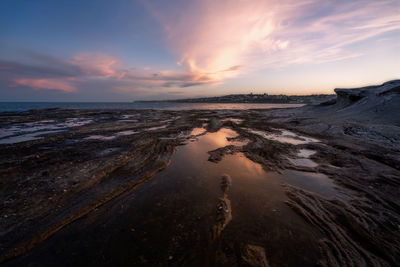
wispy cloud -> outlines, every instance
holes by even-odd
[[[14,82],[15,85],[19,85],[28,86],[34,89],[38,89],[38,90],[42,89],[49,90],[58,90],[66,92],[73,92],[78,91],[76,87],[70,84],[65,80],[61,79],[51,79],[30,78],[26,79],[15,79]]]
[[[122,79],[126,74],[126,72],[119,72],[116,70],[121,62],[116,58],[106,54],[98,53],[80,53],[76,55],[70,61],[71,64],[76,66],[81,69],[81,70],[85,75],[98,77],[113,78]]]
[[[224,0],[218,1],[208,0],[194,1],[183,11],[178,9],[165,12],[152,1],[143,1],[149,10],[159,22],[165,31],[165,37],[170,48],[174,52],[180,57],[179,64],[186,65],[189,73],[216,73],[209,78],[219,80],[238,75],[239,71],[227,73],[215,71],[223,69],[229,69],[233,66],[244,66],[241,71],[266,67],[275,68],[295,64],[312,62],[316,63],[341,60],[360,56],[360,53],[349,48],[350,45],[376,36],[386,32],[400,29],[400,2],[396,0],[385,0],[379,1],[367,0],[345,1],[293,0],[250,0],[234,1]]]

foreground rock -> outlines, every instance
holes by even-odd
[[[77,263],[87,262],[87,253],[98,250],[96,235],[112,229],[115,235],[106,235],[108,244],[121,242],[121,246],[101,248],[96,265],[150,265],[287,266],[296,266],[301,259],[304,266],[395,266],[400,260],[400,200],[399,196],[400,176],[400,116],[399,81],[391,81],[380,86],[347,90],[338,88],[336,101],[319,105],[287,110],[215,111],[117,111],[38,110],[24,113],[3,114],[1,119],[0,180],[1,215],[0,230],[0,258],[6,267],[31,264],[68,266],[58,259],[74,259],[69,253],[76,255]],[[228,167],[229,175],[218,174],[218,179],[195,178],[195,173],[179,179],[170,175],[155,177],[157,172],[168,173],[170,163],[178,146],[188,146],[206,134],[212,135],[220,146],[211,148],[202,154],[189,150],[200,166],[225,166],[223,161],[239,155],[247,158],[235,158],[237,163],[258,162],[270,180],[275,175],[285,176],[290,171],[305,173],[334,181],[335,189],[327,194],[299,181],[284,180],[269,184],[259,177],[250,177],[232,182],[235,166]],[[297,157],[301,151],[312,151],[309,157],[317,165],[303,166],[294,164],[292,159]],[[55,247],[54,263],[41,255],[50,249],[45,244],[59,244],[60,248]],[[283,189],[279,198],[272,194],[267,197],[262,193],[270,189],[266,185]],[[74,238],[83,228],[90,234],[86,241]],[[274,197],[279,205],[275,207],[261,206]],[[65,237],[71,242],[66,252],[59,241]],[[201,134],[191,133],[194,128],[206,128]],[[252,214],[250,219],[237,216],[240,214]],[[274,239],[278,234],[293,239]],[[316,245],[305,252],[304,244]],[[236,132],[227,139],[222,133]],[[115,220],[111,228],[103,228],[110,222]],[[271,233],[270,229],[282,229]],[[204,163],[199,157],[204,154]],[[296,227],[289,225],[294,220]]]
[[[332,102],[278,113],[273,111],[272,123],[325,139],[330,148],[323,149],[315,147],[318,151],[318,161],[327,163],[330,165],[320,165],[320,171],[326,173],[338,183],[352,191],[350,199],[346,201],[331,201],[290,186],[286,191],[291,200],[287,203],[313,225],[329,235],[328,239],[320,241],[328,259],[324,264],[330,266],[383,266],[396,265],[400,256],[399,211],[400,160],[400,81],[396,80],[380,85],[354,89],[336,89],[337,99]],[[387,239],[390,234],[394,239]]]

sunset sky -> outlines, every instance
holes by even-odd
[[[392,0],[173,0],[123,0],[119,1],[99,0],[83,1],[1,0],[0,5],[0,101],[129,101],[141,99],[171,99],[189,97],[222,95],[234,93],[302,94],[319,93],[332,93],[334,87],[350,87],[381,83],[388,80],[400,78],[400,0]]]

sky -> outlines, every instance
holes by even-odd
[[[296,95],[333,93],[333,89],[379,84],[389,80],[400,79],[400,0],[394,0],[160,0],[70,0],[66,1],[40,0],[1,0],[0,5],[0,101],[125,101],[212,96],[241,93],[259,93]]]

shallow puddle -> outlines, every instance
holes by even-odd
[[[138,120],[134,119],[126,119],[122,120],[119,120],[119,122],[138,122]]]
[[[305,158],[297,158],[295,159],[289,158],[289,160],[293,165],[300,166],[308,167],[313,168],[317,166],[319,165],[315,162],[309,159]]]
[[[289,143],[295,145],[311,143],[316,142],[320,142],[317,139],[300,135],[297,134],[287,130],[281,129],[273,129],[280,131],[280,133],[276,133],[268,132],[260,130],[257,130],[246,128],[243,129],[249,132],[260,136],[266,139],[272,140],[284,143]]]
[[[77,127],[85,125],[90,123],[94,121],[92,119],[78,118],[67,118],[65,122],[64,123],[60,123],[59,126],[64,127]]]
[[[326,198],[331,199],[339,196],[339,192],[335,189],[335,185],[331,179],[325,175],[321,173],[304,172],[300,171],[289,170],[285,170],[279,177],[282,181],[288,184],[302,189],[322,196]]]
[[[243,119],[235,118],[225,118],[221,120],[222,122],[229,121],[230,121],[236,124],[241,124],[243,121]]]
[[[140,132],[136,131],[130,130],[125,130],[127,131],[122,131],[115,134],[118,136],[120,136],[133,135]]]
[[[129,119],[133,118],[138,117],[141,115],[139,114],[124,114],[126,115],[122,115],[121,118],[124,119]]]
[[[193,129],[190,134],[190,135],[195,136],[199,135],[205,132],[206,130],[203,128],[193,128]]]
[[[83,138],[86,140],[94,140],[107,141],[112,140],[119,137],[123,136],[127,136],[136,134],[141,133],[147,131],[152,131],[166,128],[168,126],[166,125],[161,125],[163,126],[158,126],[149,128],[145,128],[138,131],[130,130],[123,131],[119,132],[113,133],[113,135],[103,136],[105,135],[93,135]],[[168,138],[159,138],[162,139],[175,139],[175,137],[173,138],[166,137]]]
[[[207,155],[206,151],[209,151],[232,144],[227,138],[234,138],[238,136],[237,132],[234,131],[228,128],[223,128],[218,131],[219,132],[207,133],[207,134],[200,137],[199,138],[197,142],[195,142],[197,151],[201,151]]]
[[[116,138],[116,136],[110,136],[96,135],[92,135],[84,138],[86,140],[101,140],[105,141],[112,140]]]
[[[8,136],[0,139],[0,144],[10,144],[28,141],[36,140],[41,139],[44,135],[56,133],[64,131],[62,130],[48,130],[46,131],[39,131],[31,133],[14,135],[12,136]]]
[[[40,139],[42,135],[50,134],[59,132],[64,131],[70,128],[82,126],[93,122],[93,120],[84,118],[68,118],[64,121],[44,120],[34,122],[24,123],[20,123],[5,127],[0,128],[0,144],[10,144]]]
[[[0,144],[10,144],[22,142],[36,140],[41,138],[39,137],[38,137],[34,134],[25,134],[23,135],[19,135],[11,137],[8,137],[0,139]]]
[[[161,126],[157,126],[143,129],[143,131],[152,131],[166,128],[168,125],[163,125]]]
[[[299,149],[301,150],[297,153],[297,157],[299,158],[288,158],[288,159],[293,165],[297,166],[313,168],[319,165],[318,164],[312,160],[308,158],[316,153],[316,151],[308,149]]]
[[[308,158],[316,153],[316,151],[315,150],[305,149],[300,149],[299,153],[297,155],[298,157],[303,158]]]
[[[103,156],[109,156],[109,155],[114,153],[122,149],[118,147],[110,147],[112,148],[108,148],[97,153],[96,152],[97,156],[105,157]]]

